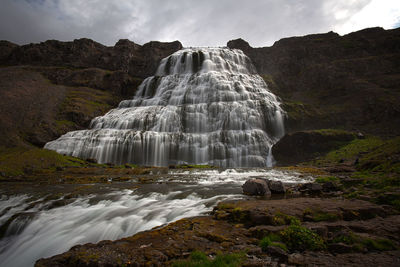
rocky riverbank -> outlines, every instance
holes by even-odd
[[[387,206],[381,206],[360,200],[346,200],[338,198],[295,198],[276,200],[252,200],[220,203],[209,216],[183,219],[171,224],[116,241],[103,241],[97,244],[88,244],[74,247],[68,252],[46,259],[39,260],[35,266],[163,266],[167,265],[186,266],[194,266],[193,251],[203,252],[210,259],[202,259],[209,262],[223,254],[239,255],[236,266],[283,266],[278,264],[299,265],[318,265],[329,266],[333,264],[359,266],[371,265],[384,266],[396,266],[400,265],[399,238],[400,227],[398,223],[400,216],[398,212]]]

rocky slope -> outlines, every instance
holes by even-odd
[[[399,135],[400,128],[400,29],[386,30],[379,28],[371,28],[341,36],[333,32],[297,37],[287,38],[277,41],[272,47],[253,48],[245,41],[241,39],[233,40],[228,42],[228,47],[242,49],[252,60],[258,71],[276,94],[281,97],[284,103],[283,107],[288,113],[287,127],[289,132],[312,129],[329,128],[341,128],[349,130],[359,130],[381,135]]]
[[[123,99],[132,97],[137,87],[145,77],[153,75],[161,59],[183,47],[178,41],[170,43],[151,42],[141,46],[127,40],[121,40],[113,47],[107,47],[88,39],[79,39],[72,42],[48,41],[42,43],[19,46],[6,41],[0,41],[0,130],[0,147],[7,147],[35,145],[41,147],[47,142],[69,131],[88,127],[90,120],[95,117],[103,114],[116,105]]]

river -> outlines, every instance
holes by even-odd
[[[273,169],[263,169],[231,169],[221,170],[215,169],[171,170],[166,174],[154,173],[150,183],[143,182],[139,177],[128,182],[112,182],[105,184],[67,185],[69,184],[49,185],[27,184],[2,184],[0,188],[0,266],[33,266],[37,259],[47,257],[67,251],[74,245],[88,243],[94,243],[104,240],[116,240],[124,237],[187,217],[202,215],[209,213],[218,202],[224,200],[232,200],[246,198],[242,193],[241,185],[250,177],[261,177],[273,180],[279,180],[285,183],[303,183],[313,179],[297,173]]]

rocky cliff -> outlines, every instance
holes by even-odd
[[[77,68],[98,68],[113,71],[122,71],[134,77],[145,78],[154,74],[160,60],[165,57],[182,48],[180,41],[165,43],[155,41],[147,43],[141,46],[126,39],[120,40],[112,47],[108,47],[89,39],[83,38],[68,42],[63,42],[55,40],[50,40],[37,44],[31,44],[20,46],[4,41],[0,41],[0,65],[28,65],[51,66],[59,66]]]
[[[252,60],[258,71],[263,77],[275,94],[281,97],[288,115],[286,126],[289,132],[312,129],[327,128],[341,128],[349,130],[359,130],[381,135],[396,135],[400,133],[400,29],[386,30],[379,28],[371,28],[341,36],[333,32],[297,37],[287,38],[277,41],[272,47],[254,48],[242,39],[233,40],[228,42],[228,47],[242,49]]]
[[[136,89],[144,78],[154,74],[161,59],[182,48],[181,44],[177,41],[169,43],[150,42],[142,46],[127,40],[119,40],[114,47],[107,47],[88,39],[81,39],[70,42],[63,42],[52,40],[37,44],[30,44],[21,46],[5,41],[0,41],[0,64],[1,68],[0,79],[0,147],[5,147],[25,145],[32,145],[42,146],[47,142],[54,139],[68,131],[86,128],[92,118],[103,114],[116,105],[123,99],[132,97]]]

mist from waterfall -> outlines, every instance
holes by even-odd
[[[117,108],[111,110],[103,116],[93,119],[88,130],[70,132],[53,141],[46,144],[45,148],[64,154],[82,158],[94,158],[100,163],[113,163],[117,164],[130,163],[151,166],[164,166],[180,164],[205,164],[222,167],[264,167],[272,165],[271,146],[284,135],[283,117],[284,113],[276,96],[269,91],[265,82],[257,73],[249,58],[240,50],[225,48],[188,48],[179,51],[162,60],[155,75],[144,80],[138,89],[133,99],[122,101]]]

